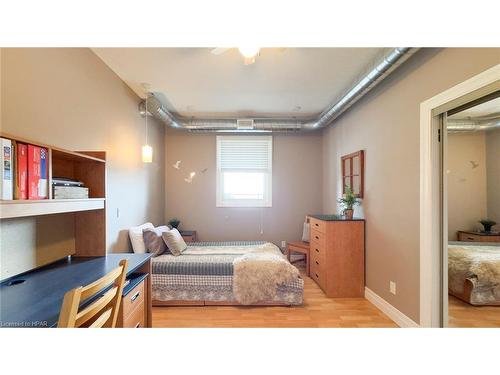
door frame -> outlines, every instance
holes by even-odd
[[[443,252],[444,236],[447,236],[447,230],[442,230],[444,226],[442,211],[444,198],[446,198],[446,192],[442,188],[442,169],[440,165],[442,158],[443,143],[438,142],[438,131],[442,119],[441,115],[449,110],[489,94],[500,89],[500,63],[487,70],[429,99],[421,103],[420,108],[420,327],[440,327],[446,324],[442,321],[443,311],[443,295],[447,290],[447,279],[445,279],[447,264],[445,259],[443,263]]]

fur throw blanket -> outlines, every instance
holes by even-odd
[[[449,289],[458,294],[463,294],[465,278],[474,279],[477,287],[473,298],[485,302],[493,300],[500,301],[500,247],[492,246],[449,246],[448,251],[448,283]],[[484,296],[480,295],[483,292]]]
[[[274,246],[277,250],[270,248],[268,252],[255,252],[249,253],[235,259],[233,263],[234,272],[233,275],[233,293],[237,301],[244,305],[248,305],[266,301],[272,301],[276,296],[278,285],[291,282],[299,277],[299,272],[297,268],[288,262],[278,249]]]

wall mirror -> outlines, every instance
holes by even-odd
[[[364,150],[358,151],[341,157],[342,179],[343,183],[342,190],[343,195],[347,186],[352,190],[357,197],[363,198],[364,186]]]

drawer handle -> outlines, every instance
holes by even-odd
[[[139,297],[140,293],[140,291],[138,291],[130,298],[131,302],[133,302]]]
[[[473,237],[469,237],[466,239],[470,240],[474,240],[474,238]]]
[[[316,272],[315,275],[318,279],[319,277],[319,276]]]
[[[139,328],[140,326],[140,322],[138,322],[135,326],[134,328]]]
[[[319,265],[319,262],[317,261],[314,262],[318,265]]]
[[[315,236],[316,239],[319,239],[319,236]]]
[[[320,252],[319,249],[315,248],[315,251],[319,253]]]
[[[317,223],[314,224],[316,225],[314,226],[319,227],[319,224]]]

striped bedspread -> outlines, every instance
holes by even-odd
[[[179,256],[174,256],[170,254],[165,254],[152,259],[152,277],[153,299],[161,301],[220,301],[229,302],[235,300],[232,287],[233,281],[233,260],[249,252],[270,251],[282,254],[278,247],[270,243],[262,241],[238,241],[234,242],[196,242],[188,244],[188,248]],[[293,305],[303,304],[303,279],[297,279],[293,283],[277,286],[277,300],[263,302],[278,302]]]

